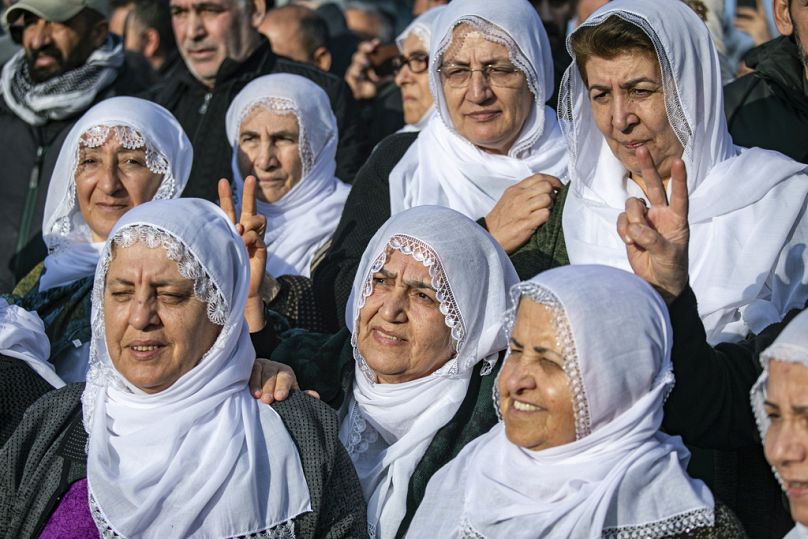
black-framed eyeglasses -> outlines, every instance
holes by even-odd
[[[397,74],[406,64],[412,73],[417,74],[425,72],[428,67],[428,55],[420,53],[416,53],[408,57],[401,55],[392,59],[393,71]]]
[[[502,63],[484,65],[480,68],[473,69],[468,66],[464,66],[453,64],[446,64],[439,67],[437,71],[441,74],[443,80],[452,87],[457,88],[463,88],[469,85],[473,72],[480,72],[486,81],[493,86],[502,87],[513,87],[521,84],[522,72],[511,64]]]

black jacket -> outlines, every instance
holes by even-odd
[[[16,115],[7,105],[4,98],[0,98],[0,161],[2,165],[2,196],[0,200],[0,294],[12,291],[13,282],[20,279],[45,257],[46,251],[41,236],[41,227],[48,186],[59,152],[68,132],[84,111],[64,120],[51,121],[42,126],[36,127],[30,125]],[[113,96],[138,94],[145,89],[129,64],[124,63],[116,80],[105,90],[99,94],[93,104]]]
[[[755,72],[740,78],[724,88],[725,110],[729,129],[735,144],[747,147],[755,146],[778,151],[800,162],[808,162],[808,86],[795,42],[792,37],[780,37],[753,49],[746,55],[746,62]]]
[[[198,81],[184,65],[178,66],[175,77],[152,93],[153,100],[170,110],[181,124],[192,143],[194,151],[194,161],[189,180],[182,196],[203,198],[217,202],[217,183],[220,178],[232,178],[231,160],[232,148],[226,137],[226,112],[233,99],[248,83],[259,76],[276,73],[290,73],[308,78],[323,88],[328,96],[337,121],[339,140],[336,157],[337,166],[336,175],[349,184],[366,157],[366,145],[358,123],[357,106],[345,82],[333,75],[274,54],[266,40],[244,61],[240,63],[228,59],[222,62],[212,91]]]

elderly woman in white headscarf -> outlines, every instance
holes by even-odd
[[[189,141],[176,119],[163,107],[142,99],[127,97],[116,97],[101,102],[87,111],[69,132],[60,152],[48,189],[42,231],[49,253],[44,262],[21,281],[9,300],[39,314],[43,320],[51,343],[51,358],[58,374],[65,382],[83,381],[86,374],[90,328],[90,290],[99,253],[108,234],[119,218],[131,208],[149,200],[177,198],[183,190],[190,171],[193,152]]]
[[[507,290],[518,278],[503,249],[476,223],[452,210],[431,205],[408,210],[392,217],[371,240],[356,277],[346,316],[351,326],[330,337],[317,334],[299,334],[281,343],[271,358],[292,366],[302,386],[317,389],[324,401],[339,409],[341,421],[340,436],[357,470],[368,505],[368,523],[371,537],[384,538],[403,535],[419,503],[429,477],[472,439],[489,429],[496,420],[489,396],[505,341],[500,329],[500,313],[507,307]]]
[[[456,0],[445,7],[433,25],[429,54],[429,81],[437,112],[420,133],[396,134],[382,142],[356,178],[332,246],[314,285],[323,304],[330,304],[329,318],[338,319],[343,309],[364,248],[388,216],[416,206],[433,204],[448,207],[482,223],[512,257],[519,272],[518,248],[535,249],[525,245],[531,234],[547,220],[556,194],[567,174],[566,146],[553,110],[545,105],[553,93],[552,59],[547,35],[536,12],[527,0],[493,2],[486,0]]]
[[[751,392],[751,402],[761,437],[764,443],[765,455],[789,501],[789,508],[796,527],[786,535],[786,539],[803,539],[808,537],[808,422],[806,418],[808,406],[808,312],[803,312],[790,322],[774,342],[761,355],[763,371]]]
[[[356,475],[339,440],[337,417],[326,405],[298,393],[270,408],[254,401],[246,387],[255,355],[244,316],[249,286],[248,252],[227,215],[211,203],[194,199],[147,203],[126,214],[116,225],[101,252],[93,288],[91,367],[86,386],[72,385],[51,393],[34,405],[1,455],[4,496],[0,496],[0,531],[6,536],[58,537],[58,530],[93,528],[103,536],[156,538],[169,537],[365,537],[365,508]],[[59,452],[56,448],[71,444],[80,450]]]
[[[436,114],[433,97],[429,85],[429,74],[427,70],[429,61],[429,49],[432,30],[445,6],[438,6],[427,11],[414,19],[395,40],[401,56],[394,60],[395,84],[400,88],[405,125],[398,132],[414,132],[422,130]]]
[[[505,329],[510,339],[508,355],[499,374],[495,399],[502,422],[470,444],[451,462],[434,475],[407,536],[454,538],[574,538],[613,537],[740,538],[746,535],[727,508],[716,503],[708,488],[685,472],[689,454],[680,439],[660,433],[664,402],[674,383],[670,354],[672,338],[666,305],[651,287],[634,275],[611,267],[583,265],[554,269],[510,289],[514,307],[506,313]]]

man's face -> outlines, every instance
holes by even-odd
[[[793,35],[798,48],[798,53],[805,72],[805,77],[808,78],[808,0],[775,0],[773,6],[774,19],[779,32],[784,35]]]
[[[258,41],[258,35],[251,25],[247,4],[239,0],[171,0],[172,23],[179,51],[188,68],[197,79],[211,89],[214,84],[216,75],[223,61],[228,58],[238,62],[244,60],[254,49]]]
[[[32,80],[36,83],[41,83],[83,65],[89,56],[104,40],[98,37],[99,33],[88,25],[85,18],[78,15],[62,23],[46,21],[31,13],[22,14],[22,43]],[[102,37],[106,37],[105,31]]]

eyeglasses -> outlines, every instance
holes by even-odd
[[[473,72],[480,72],[484,78],[490,85],[498,87],[513,87],[521,85],[522,73],[516,67],[510,64],[489,64],[477,69],[473,69],[467,66],[461,66],[453,64],[448,64],[440,66],[437,71],[441,74],[443,79],[450,87],[457,88],[463,88],[469,85]]]
[[[406,64],[412,73],[417,74],[425,72],[428,67],[428,55],[417,53],[409,57],[402,56],[404,55],[393,58],[392,63],[394,73],[398,73]]]

